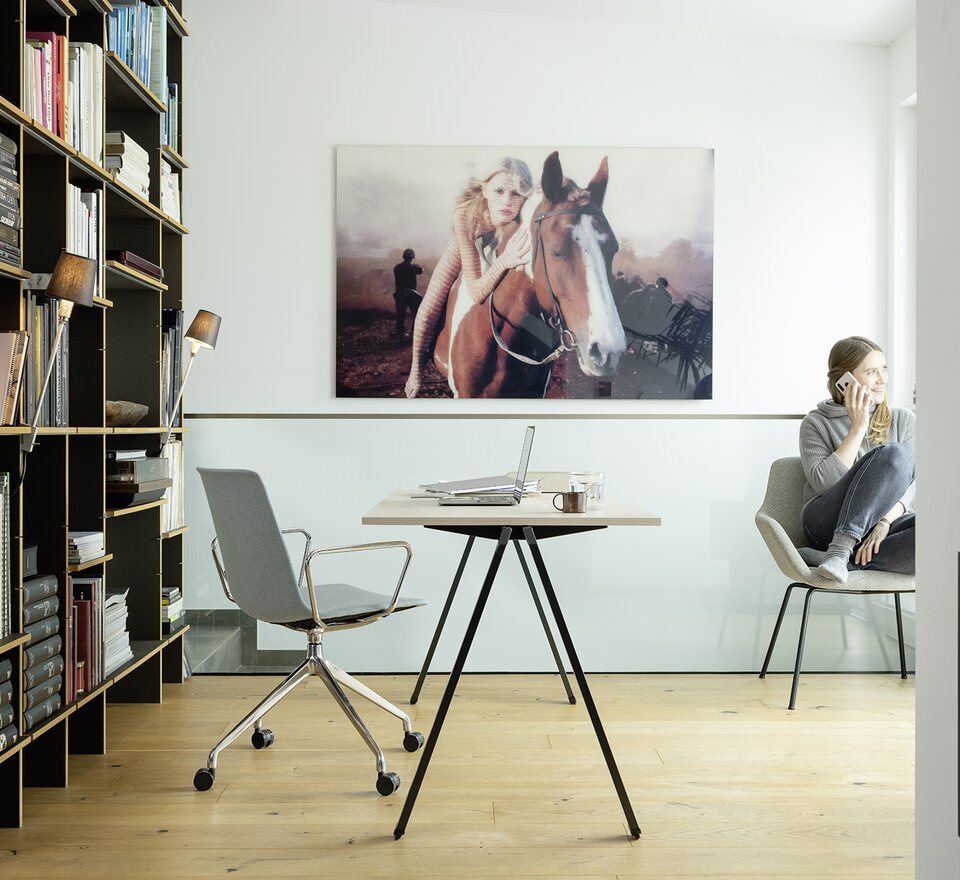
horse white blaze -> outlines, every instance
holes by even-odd
[[[601,376],[609,375],[616,369],[619,359],[626,349],[626,340],[609,284],[606,262],[601,246],[606,240],[607,234],[596,229],[589,215],[583,215],[572,231],[573,240],[580,246],[585,271],[589,312],[587,340],[578,339],[577,355],[584,372],[590,375]]]

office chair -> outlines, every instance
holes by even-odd
[[[819,565],[826,553],[803,546],[805,539],[801,521],[801,510],[805,478],[799,456],[777,459],[771,466],[765,498],[754,520],[779,569],[789,580],[759,678],[765,677],[790,597],[794,588],[806,588],[806,592],[789,704],[791,710],[795,709],[802,658],[812,595],[818,592],[845,594],[893,594],[895,602],[901,673],[901,679],[907,679],[900,598],[901,593],[915,592],[915,576],[874,570],[851,570],[845,586],[820,576],[810,568]]]
[[[269,747],[275,739],[272,731],[263,727],[263,716],[298,685],[313,674],[322,681],[376,757],[377,774],[376,789],[382,796],[394,793],[401,783],[397,774],[387,771],[384,754],[345,694],[345,687],[402,720],[404,731],[403,746],[409,752],[417,751],[425,742],[421,733],[413,731],[409,716],[323,657],[321,642],[325,633],[367,625],[389,616],[392,612],[426,604],[418,599],[399,600],[400,589],[413,552],[407,542],[393,541],[311,550],[311,535],[303,529],[280,529],[259,475],[247,470],[198,468],[212,515],[216,536],[210,548],[226,597],[253,618],[305,633],[307,640],[307,657],[275,688],[216,744],[209,754],[207,766],[198,770],[193,781],[197,790],[206,791],[214,784],[218,755],[253,723],[252,745],[258,749]],[[393,594],[374,593],[345,583],[314,584],[312,562],[323,555],[395,548],[405,550],[405,558]],[[306,542],[298,577],[294,572],[282,535],[299,532]]]

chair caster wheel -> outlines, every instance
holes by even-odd
[[[201,768],[196,772],[193,783],[197,791],[208,791],[212,786],[215,779],[215,769],[209,768]]]
[[[268,747],[274,743],[274,735],[271,730],[264,728],[259,730],[255,730],[251,738],[252,744],[254,748],[259,750]]]
[[[412,731],[404,734],[403,747],[408,752],[416,752],[424,745],[424,737],[422,733],[416,731]]]
[[[388,796],[396,792],[400,785],[400,778],[396,773],[392,772],[378,774],[376,786],[378,793],[383,796]]]

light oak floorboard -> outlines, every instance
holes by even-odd
[[[593,675],[590,684],[644,835],[632,840],[584,707],[567,705],[557,675],[465,675],[455,698],[404,839],[391,836],[420,755],[403,751],[401,723],[360,700],[356,704],[403,782],[399,794],[385,799],[374,793],[374,759],[317,681],[292,693],[266,720],[277,736],[272,748],[256,752],[245,734],[220,756],[216,782],[210,792],[195,792],[191,781],[215,741],[272,687],[277,678],[200,676],[165,688],[163,704],[108,706],[109,752],[103,756],[70,755],[68,788],[26,789],[23,830],[0,830],[0,877],[189,880],[222,877],[291,878],[497,878],[603,880],[841,880],[914,878],[914,682],[887,675],[806,675],[797,711],[787,712],[788,675]],[[431,676],[417,706],[407,706],[413,676],[366,676],[371,685],[412,715],[415,727],[428,735],[446,677]]]

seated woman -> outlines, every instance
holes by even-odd
[[[413,332],[411,369],[404,391],[409,399],[419,394],[422,369],[432,351],[438,323],[453,284],[462,272],[469,294],[476,303],[483,303],[506,272],[527,262],[530,249],[529,232],[524,228],[517,231],[506,245],[503,253],[488,263],[485,272],[481,260],[503,235],[518,225],[520,212],[534,187],[529,167],[520,159],[504,158],[496,169],[483,179],[472,179],[460,198],[453,215],[452,234],[432,275],[418,312]]]
[[[828,553],[816,573],[840,584],[846,582],[850,568],[875,569],[912,574],[915,569],[915,515],[910,506],[914,490],[915,466],[915,414],[909,409],[889,406],[886,395],[887,363],[879,345],[863,337],[855,336],[838,341],[831,349],[828,362],[828,389],[832,395],[804,418],[800,428],[800,452],[806,480],[801,521],[810,546]],[[841,391],[837,384],[849,372],[854,380]]]

